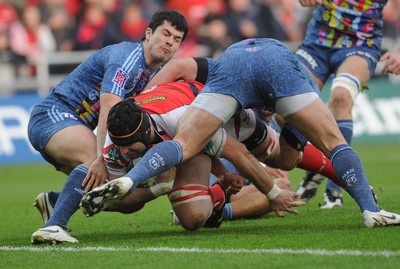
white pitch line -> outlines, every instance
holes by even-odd
[[[79,252],[83,251],[92,252],[159,252],[182,253],[211,253],[230,254],[234,253],[267,254],[290,254],[326,256],[332,256],[336,255],[347,256],[370,256],[391,257],[400,256],[400,251],[380,250],[375,251],[357,250],[338,250],[316,249],[284,249],[280,248],[276,249],[217,249],[195,248],[180,248],[158,247],[132,248],[126,247],[72,247],[50,246],[41,247],[29,246],[16,247],[10,246],[0,246],[0,252],[16,252],[20,251],[37,252],[48,252],[52,251],[71,252]]]

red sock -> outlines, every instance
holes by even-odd
[[[219,184],[215,184],[208,188],[208,192],[211,198],[211,199],[213,206],[213,210],[218,210],[222,209],[225,203],[225,192],[221,185]]]
[[[343,188],[346,189],[345,185],[337,177],[335,173],[330,160],[318,149],[314,146],[309,143],[305,147],[303,157],[297,167],[309,171],[318,173],[327,177]]]

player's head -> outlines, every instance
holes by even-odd
[[[183,34],[182,41],[184,40],[187,35],[189,29],[187,20],[186,19],[183,15],[176,11],[172,10],[162,10],[157,12],[152,16],[151,21],[150,20],[148,27],[152,30],[153,34],[159,26],[165,23],[163,21],[167,21],[179,31],[184,33]],[[146,38],[146,34],[144,34],[142,38],[143,42]]]
[[[119,146],[126,146],[136,142],[140,142],[147,146],[150,142],[151,130],[151,126],[150,119],[147,113],[140,107],[136,104],[134,98],[128,98],[116,104],[110,109],[107,120],[107,125],[108,133],[113,143]]]

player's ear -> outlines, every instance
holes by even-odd
[[[148,27],[147,29],[146,27],[145,35],[145,39],[148,40],[149,40],[152,34],[152,29]]]

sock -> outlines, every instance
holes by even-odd
[[[350,145],[352,140],[353,134],[353,122],[350,118],[350,120],[337,120],[337,124],[348,145]],[[329,178],[329,179],[325,187],[326,191],[328,189],[335,190],[339,193],[342,193],[342,189],[340,185],[338,185]]]
[[[129,193],[133,191],[136,187],[149,178],[160,174],[174,167],[180,163],[182,159],[182,149],[181,145],[177,142],[172,140],[168,140],[155,145],[154,147],[150,148],[142,158],[125,176],[129,177],[133,181],[134,185],[130,190]]]
[[[225,203],[225,192],[221,185],[219,184],[214,184],[214,185],[208,188],[208,192],[211,198],[212,203],[213,207],[213,210],[217,210],[215,211],[222,209]]]
[[[332,165],[331,161],[318,149],[314,146],[309,143],[305,147],[303,157],[297,166],[297,167],[311,172],[315,172],[332,179],[335,183],[341,186],[346,189],[346,187],[343,183],[337,176]]]
[[[339,179],[347,186],[347,190],[357,203],[360,207],[361,211],[368,210],[372,212],[376,212],[381,211],[379,207],[374,200],[374,199],[370,190],[368,179],[367,179],[363,168],[360,160],[356,152],[350,146],[346,144],[342,144],[334,148],[331,153],[331,159],[332,165]]]
[[[60,195],[54,208],[54,211],[47,223],[46,222],[45,227],[56,225],[66,227],[68,222],[71,217],[79,208],[79,204],[84,194],[84,189],[81,185],[88,172],[88,168],[82,165],[79,165],[71,172],[65,183]]]
[[[347,144],[351,145],[353,134],[353,121],[351,120],[337,120],[337,123],[340,130],[347,143]]]
[[[230,203],[226,203],[224,206],[223,212],[223,216],[224,220],[231,220],[233,218],[233,214],[231,205]]]

